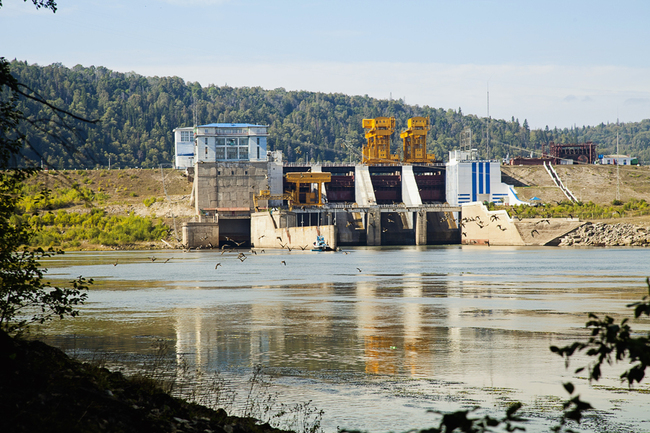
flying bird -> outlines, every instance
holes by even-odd
[[[491,221],[493,222],[500,219],[499,218],[497,215],[491,215],[490,218]]]
[[[282,238],[278,236],[278,237],[275,238],[278,239],[280,242],[281,244],[283,242]]]
[[[533,236],[534,238],[536,232],[538,234],[540,233],[535,229],[534,228],[531,232],[531,236]]]
[[[280,264],[284,264],[282,265],[286,266],[286,262],[284,260],[280,262],[282,263]]]
[[[502,231],[504,231],[508,229],[501,226],[502,225],[497,225],[498,228]]]
[[[154,261],[158,258],[154,257],[150,257],[151,261],[154,262],[156,262]]]
[[[171,258],[167,258],[164,262],[165,263],[169,262],[172,258],[173,259],[173,257]]]
[[[217,269],[220,265],[221,267],[221,263],[217,263],[215,266],[215,269]]]
[[[118,262],[117,258],[114,264],[113,262],[113,266],[117,266]]]
[[[358,272],[362,272],[362,270],[361,269],[357,267],[356,270],[357,268]]]

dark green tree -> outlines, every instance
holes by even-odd
[[[76,316],[79,312],[74,308],[87,298],[85,291],[91,281],[80,277],[71,282],[71,287],[63,288],[52,286],[42,279],[45,271],[40,265],[40,260],[58,252],[42,249],[30,250],[26,247],[37,228],[20,223],[15,217],[21,197],[22,182],[39,170],[21,157],[23,148],[29,143],[24,131],[32,129],[37,134],[47,133],[65,145],[70,145],[60,133],[72,129],[67,122],[70,117],[79,121],[78,117],[59,109],[36,95],[11,75],[8,61],[0,57],[0,332],[21,333],[31,323],[42,323],[54,317]],[[43,104],[55,113],[61,121],[48,129],[45,125],[25,114],[17,108],[21,97]],[[56,11],[55,1],[32,0],[37,8],[43,7]],[[42,194],[47,195],[48,191],[44,190]]]

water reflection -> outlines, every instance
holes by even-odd
[[[563,361],[548,350],[550,344],[562,344],[580,334],[588,312],[622,315],[627,304],[647,294],[644,282],[650,250],[577,250],[513,248],[358,248],[348,255],[275,252],[251,257],[244,264],[235,258],[215,252],[188,253],[162,264],[171,252],[122,252],[66,254],[49,261],[51,279],[68,279],[80,275],[100,279],[78,319],[59,322],[45,330],[52,341],[73,350],[102,349],[125,355],[150,353],[152,338],[165,338],[173,341],[177,363],[187,362],[204,373],[217,371],[244,376],[255,363],[274,368],[287,383],[282,393],[297,401],[315,400],[316,406],[332,410],[330,424],[375,431],[404,430],[432,425],[425,408],[456,409],[462,403],[499,407],[505,400],[520,400],[532,407],[563,393],[560,384],[566,377]],[[626,407],[634,407],[639,396],[603,391],[595,394],[587,388],[581,396],[609,408],[611,400],[625,398]],[[357,411],[377,411],[373,426]],[[624,415],[635,422],[643,419],[643,410]],[[635,325],[635,329],[650,329],[647,319]],[[154,254],[160,258],[154,263],[148,258]],[[213,264],[222,263],[217,272]]]

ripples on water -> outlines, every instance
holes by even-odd
[[[80,317],[55,324],[47,329],[50,341],[73,350],[105,350],[125,356],[149,353],[152,338],[170,339],[176,352],[204,372],[219,371],[231,379],[243,379],[254,364],[262,364],[276,375],[275,382],[283,397],[293,402],[310,400],[326,411],[325,430],[335,431],[336,426],[374,431],[397,431],[434,426],[436,418],[425,410],[455,410],[476,404],[500,413],[509,402],[520,401],[535,414],[559,406],[555,396],[566,397],[560,383],[568,378],[562,359],[547,350],[551,344],[563,344],[583,334],[587,313],[626,315],[626,305],[648,294],[644,279],[649,272],[650,249],[578,249],[451,246],[447,247],[355,248],[343,253],[269,251],[238,260],[236,254],[217,251],[92,252],[70,253],[47,260],[48,278],[56,282],[82,275],[97,280]],[[590,389],[585,382],[573,378],[583,398],[615,415],[616,422],[631,424],[648,431],[646,394]],[[547,430],[549,421],[544,417],[527,426],[527,431]],[[649,329],[647,321],[632,325],[636,329]],[[602,382],[622,390],[616,379]]]

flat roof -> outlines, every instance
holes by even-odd
[[[228,128],[233,128],[233,127],[237,128],[256,127],[268,127],[265,125],[260,125],[244,123],[213,123],[209,124],[196,126],[201,128],[206,127]]]

